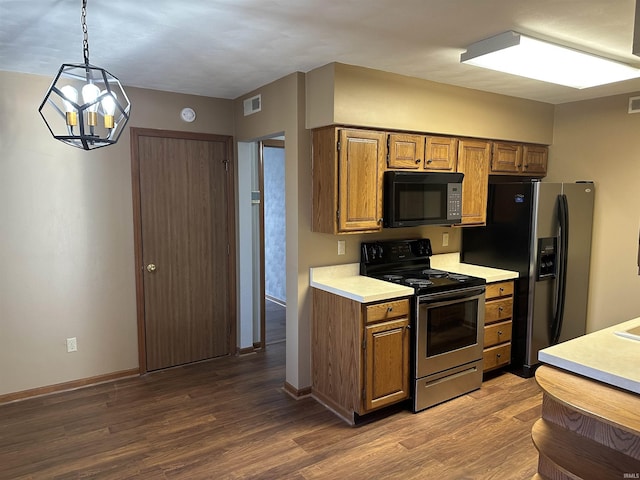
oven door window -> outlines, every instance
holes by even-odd
[[[477,299],[466,301],[458,302],[427,308],[427,338],[426,353],[427,357],[439,355],[473,345],[477,343],[478,329],[478,303]]]

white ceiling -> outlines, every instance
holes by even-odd
[[[635,0],[181,0],[89,0],[87,5],[90,63],[105,68],[125,85],[232,99],[295,71],[305,72],[334,61],[377,69],[435,81],[556,104],[623,93],[640,92],[640,79],[581,90],[548,84],[460,64],[459,57],[471,43],[508,30],[512,30],[593,52],[640,66],[640,58],[632,55]],[[0,0],[0,70],[13,71],[53,76],[62,63],[82,63],[81,0]]]

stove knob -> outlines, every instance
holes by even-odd
[[[382,258],[383,254],[383,247],[380,245],[378,245],[377,248],[378,257],[381,258]]]

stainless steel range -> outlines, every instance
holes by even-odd
[[[430,262],[432,251],[430,239],[366,242],[361,244],[360,274],[413,287],[415,291],[412,301],[412,383],[413,411],[416,412],[479,388],[482,382],[482,364],[485,285],[485,279],[431,269]]]

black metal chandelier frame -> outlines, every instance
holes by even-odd
[[[62,64],[39,108],[39,112],[53,137],[69,145],[87,150],[108,146],[116,143],[129,119],[131,104],[119,80],[105,69],[90,64],[87,26],[86,21],[86,8],[87,0],[82,0],[82,10],[81,19],[83,34],[83,44],[84,64]]]

